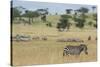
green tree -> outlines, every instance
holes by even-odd
[[[39,17],[40,15],[37,11],[33,11],[32,14],[32,22],[34,22],[33,19]]]
[[[50,22],[46,24],[47,25],[45,26],[52,27],[52,22],[51,24]]]
[[[92,26],[93,24],[93,22],[91,21],[87,23],[89,24],[87,25]]]
[[[80,29],[84,28],[86,20],[85,20],[87,17],[86,13],[88,13],[89,9],[84,7],[82,7],[76,10],[78,14],[79,12],[80,14],[79,13],[76,17],[76,15],[74,16],[74,20],[76,23],[76,27],[80,28]]]
[[[19,7],[12,7],[12,18],[13,20],[18,17],[20,17],[22,12],[17,8]]]
[[[93,18],[97,23],[97,13],[95,13],[93,14]]]
[[[60,23],[57,23],[57,27],[59,31],[63,31],[67,28],[68,31],[70,28],[70,24],[68,19],[72,17],[68,15],[61,15]]]
[[[39,13],[36,11],[32,11],[26,10],[24,14],[23,15],[24,17],[28,17],[29,18],[29,22],[27,23],[32,24],[33,20],[33,18],[39,17]]]
[[[48,13],[48,8],[44,8],[46,9],[37,9],[37,11],[41,16],[41,20],[44,22],[48,21],[47,20],[46,14],[47,16],[49,12]]]
[[[66,9],[66,14],[71,14],[72,9]]]
[[[97,22],[97,12],[95,12],[96,8],[96,6],[92,6],[93,15],[93,19]]]
[[[76,22],[77,20],[76,27],[77,27],[81,29],[84,27],[85,23],[85,19],[80,18],[77,18]]]
[[[93,14],[96,8],[96,6],[93,6],[92,8]]]
[[[44,22],[48,21],[46,19],[46,15],[42,15],[41,20]]]
[[[88,13],[89,9],[84,7],[81,7],[78,11],[82,13],[83,14]]]
[[[66,19],[72,18],[72,16],[68,15],[61,15],[61,18]]]
[[[97,27],[97,23],[93,25],[96,29]]]

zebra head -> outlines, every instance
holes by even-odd
[[[88,55],[87,49],[88,50],[87,46],[84,44],[80,44],[80,49],[82,52],[83,50],[85,54]]]

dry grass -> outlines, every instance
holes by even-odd
[[[30,25],[30,26],[28,25],[24,26],[23,24],[17,25],[18,24],[14,25],[13,26],[13,36],[17,34],[25,34],[33,36],[40,36],[40,37],[44,35],[48,37],[48,40],[47,41],[39,40],[34,40],[27,42],[17,42],[13,41],[13,57],[12,55],[13,61],[13,65],[24,65],[41,64],[54,64],[63,63],[76,62],[80,62],[95,61],[97,60],[97,56],[96,51],[97,47],[95,38],[96,36],[96,32],[95,28],[94,30],[84,30],[80,32],[79,30],[75,31],[76,30],[71,29],[71,31],[67,32],[59,32],[53,27],[51,28],[40,25],[36,26],[37,27]],[[67,43],[63,42],[57,42],[56,40],[59,38],[69,38],[72,37],[76,37],[84,40],[87,45],[88,49],[88,53],[90,54],[86,55],[83,53],[79,56],[63,56],[63,50],[64,46],[71,44],[72,45],[78,45],[81,43],[77,43],[73,42],[74,43],[66,42]],[[87,41],[87,39],[90,34],[92,36],[92,40],[91,41]]]

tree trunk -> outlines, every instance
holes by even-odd
[[[31,24],[31,20],[30,22],[31,18],[29,16],[29,24]]]
[[[32,19],[32,24],[33,22],[33,17]]]

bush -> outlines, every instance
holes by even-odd
[[[83,23],[85,23],[85,19],[78,18],[77,17],[76,22],[77,20],[76,27],[83,28],[85,24]]]
[[[87,25],[92,26],[93,24],[93,22],[91,21],[87,23],[89,24]]]
[[[46,26],[51,27],[52,27],[52,23],[47,23]]]

